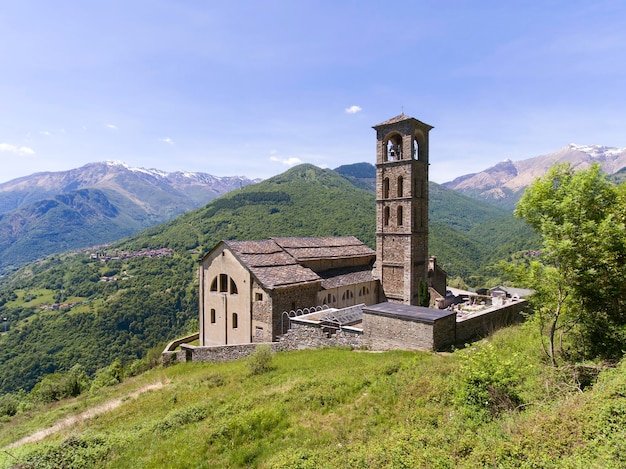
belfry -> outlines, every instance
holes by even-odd
[[[419,296],[420,286],[429,285],[428,276],[429,263],[428,252],[428,186],[429,132],[433,127],[414,118],[402,114],[373,127],[377,133],[376,166],[376,260],[374,275],[382,284],[379,300],[412,305],[417,305],[421,303]]]

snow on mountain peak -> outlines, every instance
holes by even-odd
[[[626,151],[626,148],[621,148],[609,147],[601,145],[581,145],[570,143],[567,148],[588,154],[591,158],[597,158],[610,157],[618,155]]]

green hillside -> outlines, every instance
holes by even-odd
[[[238,190],[167,223],[149,229],[102,250],[100,259],[91,258],[91,252],[55,256],[27,266],[12,275],[0,278],[0,314],[8,319],[9,333],[0,335],[0,393],[29,390],[46,374],[69,369],[79,362],[91,375],[117,358],[126,364],[145,355],[147,351],[185,333],[197,331],[197,296],[196,273],[197,259],[222,239],[257,239],[272,236],[305,236],[353,235],[375,247],[375,202],[373,194],[358,188],[335,172],[303,164],[261,183]],[[511,215],[433,184],[431,188],[431,219],[430,250],[451,277],[462,277],[477,287],[486,281],[486,268],[514,250],[526,249],[531,242],[523,230],[515,231]],[[169,249],[163,257],[144,256],[161,248]],[[481,231],[482,226],[492,227]]]
[[[253,375],[256,358],[228,363],[188,363],[149,372],[118,385],[47,406],[34,408],[0,422],[0,468],[185,468],[466,468],[487,467],[510,468],[617,468],[626,466],[626,363],[601,373],[595,386],[583,388],[570,374],[573,370],[556,370],[543,364],[535,329],[529,324],[499,331],[487,341],[447,354],[399,351],[371,353],[336,348],[279,353],[264,362],[270,370]],[[11,447],[6,446],[58,423],[61,427],[43,440]],[[73,424],[60,425],[75,417]]]

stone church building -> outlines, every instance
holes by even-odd
[[[355,305],[398,304],[417,306],[420,301],[419,293],[426,286],[432,295],[446,296],[446,275],[428,255],[428,137],[432,127],[414,118],[402,114],[373,127],[377,134],[376,161],[376,252],[354,237],[332,237],[310,238],[282,237],[251,241],[222,241],[201,259],[199,269],[199,298],[200,346],[243,344],[273,341],[286,331],[285,312],[324,305],[334,308],[342,308]]]

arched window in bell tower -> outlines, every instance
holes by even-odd
[[[416,138],[413,139],[412,157],[414,160],[418,160],[419,158],[419,144]]]
[[[389,178],[384,178],[383,181],[383,186],[382,190],[383,194],[383,198],[385,199],[389,198]]]
[[[403,226],[403,208],[402,206],[398,206],[397,209],[397,225],[399,226]]]
[[[390,212],[390,208],[388,207],[384,207],[383,214],[383,224],[384,226],[388,226],[389,224]]]
[[[396,161],[402,159],[402,137],[399,135],[391,136],[387,142],[386,149],[385,161]]]
[[[403,177],[401,176],[400,175],[397,179],[397,196],[398,198],[403,197]]]

